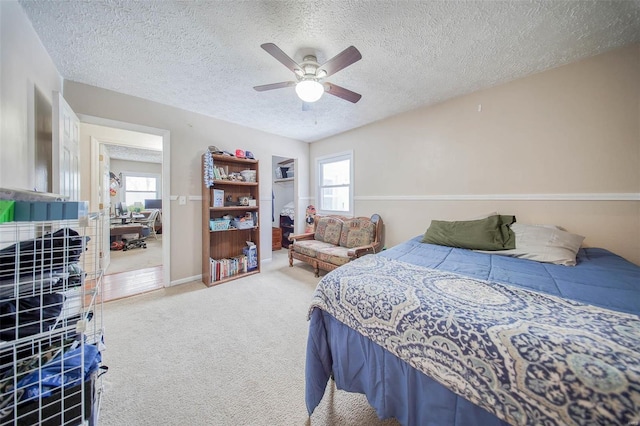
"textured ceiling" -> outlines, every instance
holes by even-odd
[[[162,151],[139,148],[123,145],[109,144],[105,144],[111,159],[142,162],[157,163],[162,163]]]
[[[309,1],[287,0],[263,1],[135,1],[25,0],[20,2],[63,78],[137,96],[294,139],[311,142],[397,114],[640,41],[640,0],[628,1],[364,1]],[[326,80],[364,95],[357,105],[326,94],[307,111],[303,111],[292,87],[256,93],[252,86],[291,80],[294,74],[259,47],[271,41],[299,63],[304,54],[315,53],[321,63],[354,44],[364,58]]]

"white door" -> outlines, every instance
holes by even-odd
[[[99,142],[98,177],[99,175],[98,192],[98,206],[100,211],[104,213],[103,230],[103,237],[102,257],[103,262],[101,266],[103,271],[107,269],[110,263],[110,238],[106,237],[110,235],[110,222],[111,200],[110,191],[111,187],[110,170],[110,157],[105,145]]]
[[[79,131],[80,123],[77,116],[59,92],[53,91],[53,118],[52,122],[53,132],[53,178],[52,180],[53,192],[68,197],[68,200],[79,201],[80,193],[80,160]]]

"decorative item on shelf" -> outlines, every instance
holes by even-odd
[[[228,177],[228,180],[233,181],[243,181],[245,180],[243,176],[238,172],[230,172],[227,177]]]
[[[247,270],[250,271],[256,269],[258,265],[257,247],[254,243],[250,241],[246,241],[247,246],[243,248],[243,253],[247,258]]]
[[[223,207],[224,205],[224,190],[214,189],[213,194],[213,207]]]
[[[246,182],[256,182],[256,171],[247,169],[240,172]]]
[[[235,154],[236,157],[239,158],[245,158],[245,151],[241,149],[236,149]]]
[[[212,156],[210,151],[203,155],[203,178],[204,184],[206,188],[210,188],[214,185],[214,181],[216,177],[215,174],[215,169]],[[209,146],[209,151],[212,148],[217,148]]]
[[[255,159],[255,158],[252,152],[250,151],[245,151],[245,157],[248,159]]]
[[[231,157],[235,156],[231,152],[224,150],[220,150],[218,147],[214,146],[209,146],[209,151],[214,154],[219,155],[231,156]]]
[[[225,207],[229,207],[238,206],[239,204],[238,202],[234,202],[233,200],[233,196],[229,195],[228,195],[225,200],[224,205]]]
[[[220,175],[219,179],[224,180],[228,179],[227,178],[227,172],[224,167],[218,167],[219,177]]]

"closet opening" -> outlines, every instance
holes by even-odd
[[[272,163],[272,251],[289,248],[288,236],[294,232],[294,222],[296,215],[295,194],[296,172],[296,159],[288,157],[278,156],[272,156]]]

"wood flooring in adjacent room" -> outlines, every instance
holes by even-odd
[[[103,278],[103,287],[102,291],[103,297],[103,301],[106,302],[140,294],[163,288],[163,268],[161,265],[153,267],[130,271],[106,275]]]

